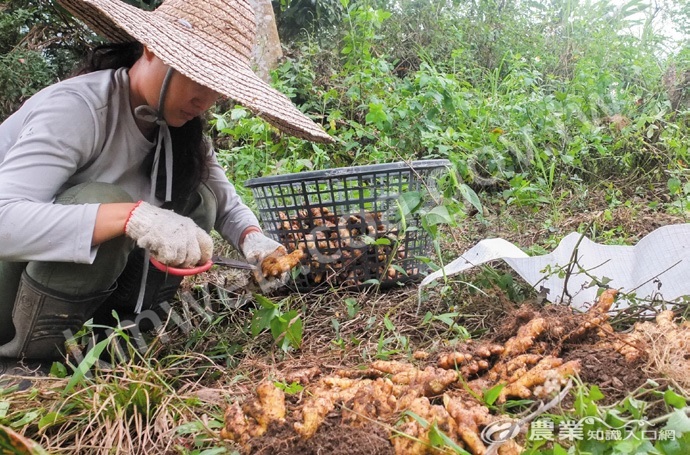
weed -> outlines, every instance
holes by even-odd
[[[254,337],[258,336],[264,330],[269,329],[272,336],[277,345],[283,350],[294,349],[299,349],[302,343],[303,325],[298,310],[293,310],[283,311],[283,305],[286,305],[289,300],[288,298],[276,304],[266,297],[259,295],[255,295],[255,298],[261,307],[254,311],[251,322],[251,332]]]

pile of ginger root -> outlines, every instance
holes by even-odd
[[[598,337],[598,343],[608,343],[632,362],[638,360],[645,347],[641,342],[642,338],[637,331],[612,338],[608,335],[613,331],[608,322],[608,313],[616,294],[616,290],[606,290],[586,313],[573,314],[577,324],[568,326],[559,324],[559,319],[542,317],[539,313],[518,328],[516,334],[503,343],[468,341],[458,349],[438,355],[434,365],[421,366],[401,361],[373,361],[364,369],[341,369],[326,375],[317,367],[288,374],[281,378],[285,382],[300,382],[304,387],[297,404],[287,406],[284,392],[267,379],[260,383],[255,396],[241,403],[236,402],[227,408],[221,437],[237,442],[245,453],[252,453],[252,440],[265,434],[273,425],[288,426],[300,439],[309,440],[328,417],[339,417],[343,425],[362,428],[377,422],[387,428],[394,453],[408,455],[449,453],[446,448],[432,446],[430,432],[440,431],[462,448],[475,455],[485,454],[492,443],[481,438],[482,429],[493,422],[506,421],[508,416],[493,414],[481,399],[483,392],[499,384],[504,384],[497,399],[497,404],[512,399],[549,399],[557,393],[570,376],[577,374],[581,368],[579,360],[565,361],[558,356],[562,345],[571,340],[588,336]],[[507,455],[522,453],[517,437],[497,445],[496,454]],[[414,356],[418,363],[429,363],[430,354],[418,351]],[[690,334],[687,325],[675,327]],[[659,317],[668,322],[669,316],[662,313]]]
[[[406,267],[410,259],[404,242],[399,243],[399,228],[384,223],[382,212],[362,212],[345,216],[339,216],[326,207],[313,207],[309,209],[301,209],[290,215],[285,212],[279,212],[278,238],[289,251],[303,250],[304,255],[299,258],[310,269],[310,280],[317,284],[327,280],[334,285],[357,286],[363,285],[367,279],[372,278],[394,281],[401,278],[389,259],[394,259],[398,266]],[[419,274],[419,268],[412,266],[404,272],[413,276]],[[374,241],[386,238],[386,242],[378,244]],[[369,244],[363,240],[367,236],[373,243]]]

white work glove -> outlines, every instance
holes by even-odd
[[[136,241],[137,245],[148,250],[153,257],[163,264],[175,267],[188,268],[208,262],[211,258],[213,250],[213,239],[191,219],[169,210],[156,207],[144,201],[140,201],[131,212],[125,226],[125,234]]]
[[[276,241],[269,238],[260,232],[251,232],[245,236],[241,249],[243,254],[247,261],[256,265],[255,276],[262,291],[268,293],[273,291],[285,285],[289,276],[289,272],[285,272],[278,277],[270,278],[266,278],[261,271],[261,264],[268,256],[279,257],[287,254],[285,247]]]

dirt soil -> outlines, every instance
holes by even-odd
[[[567,360],[579,359],[582,367],[580,377],[586,384],[597,385],[604,395],[603,404],[609,404],[619,401],[632,391],[643,385],[650,377],[640,369],[644,362],[639,361],[632,364],[626,361],[623,355],[611,349],[598,346],[584,345],[569,347],[563,358]]]
[[[296,434],[291,425],[287,424],[274,424],[270,426],[266,434],[253,441],[249,453],[261,455],[393,455],[394,451],[386,432],[380,425],[372,424],[363,428],[355,428],[344,426],[340,423],[340,415],[334,414],[326,419],[326,420],[313,437],[305,441]]]

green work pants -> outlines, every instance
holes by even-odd
[[[129,256],[135,247],[134,241],[124,235],[100,244],[93,264],[81,264],[65,262],[0,262],[0,345],[9,342],[14,336],[14,327],[12,323],[12,314],[21,275],[25,269],[30,277],[42,286],[61,293],[77,296],[88,295],[111,288],[125,268]],[[73,204],[133,202],[130,195],[115,185],[95,182],[88,182],[73,187],[60,194],[54,203],[68,205]],[[214,227],[217,204],[215,196],[207,186],[203,184],[175,211],[193,219],[200,227],[209,232]]]

